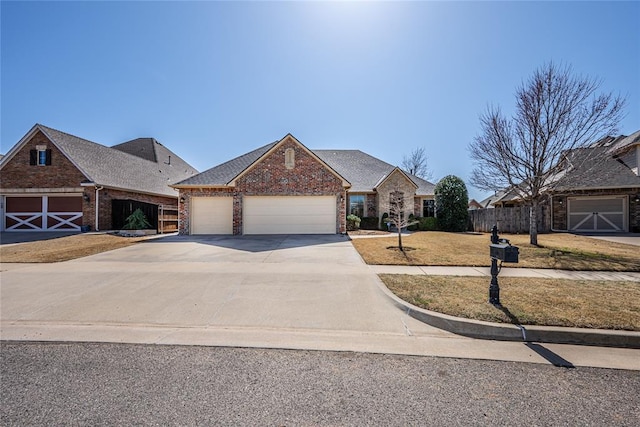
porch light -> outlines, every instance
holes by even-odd
[[[179,201],[180,201],[181,204],[184,204],[185,203],[185,199],[184,197],[180,197]]]
[[[90,201],[90,197],[86,194],[83,194],[83,199],[85,202],[89,202]]]

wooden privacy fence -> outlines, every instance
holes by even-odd
[[[524,207],[512,207],[469,210],[470,226],[474,232],[490,232],[494,224],[497,225],[500,233],[529,233],[529,227],[530,207],[522,206]],[[538,206],[537,225],[537,229],[539,233],[546,233],[551,231],[551,216],[549,206]]]
[[[178,231],[178,207],[170,206],[158,205],[158,233],[170,233]]]

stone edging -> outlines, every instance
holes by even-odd
[[[379,289],[400,309],[412,317],[429,325],[457,334],[474,338],[505,341],[513,341],[574,344],[640,349],[640,332],[596,329],[538,326],[518,326],[460,318],[431,311],[415,306],[399,298],[388,289],[378,277],[377,280]]]

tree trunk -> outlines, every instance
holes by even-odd
[[[533,245],[538,246],[537,217],[538,205],[538,201],[535,199],[533,199],[531,204],[530,211],[530,221],[529,228],[530,244]]]
[[[401,233],[402,235],[401,227],[398,227],[398,244],[400,251],[403,251],[402,240]]]

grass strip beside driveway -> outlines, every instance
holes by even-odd
[[[46,263],[66,261],[132,245],[146,238],[132,238],[106,234],[80,234],[39,241],[21,243],[5,246],[0,246],[0,262],[5,263]]]
[[[387,287],[400,298],[414,305],[429,310],[458,317],[492,322],[533,325],[608,329],[640,331],[640,282],[602,281],[582,281],[559,279],[519,278],[500,278],[502,310],[488,303],[489,279],[476,277],[430,276],[380,274],[380,277]]]
[[[490,266],[489,249],[490,239],[489,234],[473,233],[417,232],[403,238],[403,246],[410,248],[405,253],[392,248],[397,245],[397,236],[378,238],[353,239],[352,243],[367,264],[392,265],[463,266]],[[504,264],[511,267],[541,268],[592,271],[640,271],[640,250],[636,246],[593,239],[586,237],[563,233],[554,233],[538,235],[539,246],[529,245],[529,235],[500,235],[509,240],[520,249],[519,264]]]

